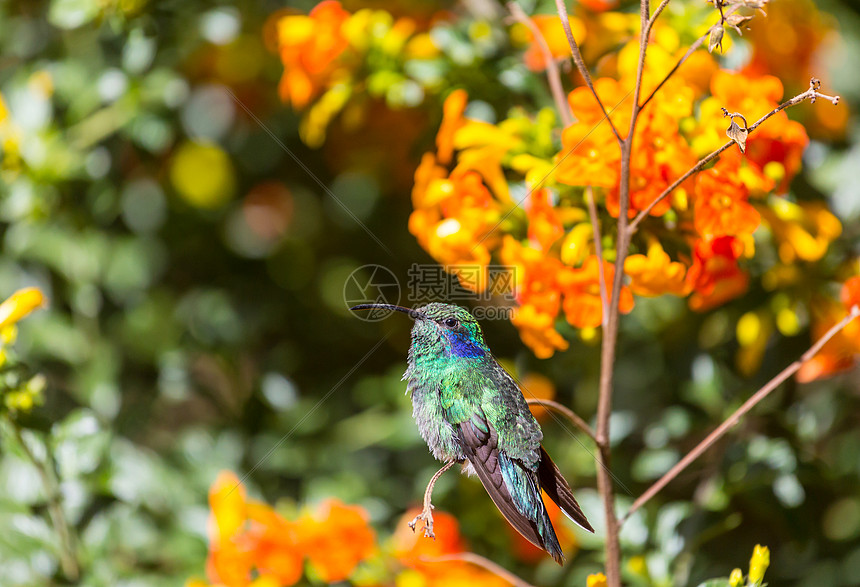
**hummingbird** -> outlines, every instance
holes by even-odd
[[[408,314],[414,321],[408,357],[408,366],[403,377],[413,404],[413,415],[420,433],[435,458],[445,464],[432,478],[425,493],[423,510],[410,524],[414,532],[417,521],[423,521],[425,537],[434,537],[431,498],[433,486],[442,474],[456,464],[462,464],[462,471],[468,475],[476,474],[496,506],[513,528],[533,544],[547,552],[559,564],[563,564],[563,553],[541,495],[542,490],[575,523],[589,532],[594,531],[573,495],[570,486],[542,446],[542,430],[531,412],[519,386],[495,358],[485,342],[479,323],[466,309],[451,304],[433,303],[414,309],[388,304],[373,303],[354,306],[351,310],[396,311]]]

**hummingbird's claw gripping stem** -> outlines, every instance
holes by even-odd
[[[422,512],[410,521],[408,525],[414,531],[419,520],[423,522],[424,537],[435,538],[435,534],[433,531],[433,519],[432,510],[434,507],[431,502],[432,491],[437,479],[458,462],[455,460],[451,460],[438,470],[431,479],[426,489],[424,499]]]

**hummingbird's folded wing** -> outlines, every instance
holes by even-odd
[[[561,565],[564,559],[559,543],[542,501],[535,473],[523,467],[499,451],[498,444],[498,437],[494,429],[484,421],[480,422],[480,427],[471,420],[459,424],[459,435],[464,454],[470,462],[486,490],[499,510],[513,527],[532,544],[546,551]]]
[[[543,447],[540,447],[541,459],[538,468],[538,475],[541,487],[546,493],[572,521],[584,529],[593,533],[594,531],[573,495],[572,491],[568,483]]]

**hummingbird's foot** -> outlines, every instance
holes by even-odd
[[[435,539],[435,534],[433,530],[433,524],[434,526],[432,511],[434,507],[432,504],[426,503],[422,513],[414,517],[408,524],[410,528],[414,531],[416,530],[416,526],[419,521],[423,522],[423,527],[424,537]]]
[[[458,462],[454,460],[451,460],[438,470],[431,479],[425,491],[423,506],[423,511],[409,522],[409,526],[414,532],[418,521],[423,521],[423,526],[424,536],[430,538],[435,538],[435,534],[433,531],[433,517],[432,512],[433,506],[431,502],[432,491],[435,483],[442,474]]]

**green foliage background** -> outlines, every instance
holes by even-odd
[[[436,465],[414,428],[401,381],[410,326],[404,321],[362,322],[347,314],[342,295],[345,276],[367,263],[383,264],[404,282],[412,263],[432,263],[406,230],[412,170],[434,136],[440,105],[430,97],[421,108],[391,112],[377,104],[371,126],[356,133],[333,129],[325,148],[311,151],[298,140],[298,118],[276,96],[281,67],[265,25],[281,1],[8,1],[0,2],[0,92],[26,138],[0,162],[0,295],[34,284],[49,295],[52,306],[21,323],[17,358],[48,380],[44,403],[29,414],[3,417],[0,463],[0,585],[69,584],[59,565],[59,544],[46,508],[46,489],[22,445],[54,468],[80,559],[82,585],[176,585],[203,572],[206,550],[207,490],[219,469],[247,473],[250,491],[262,499],[300,504],[331,495],[366,507],[383,537],[406,508],[417,503]],[[773,585],[853,585],[860,574],[860,406],[856,373],[808,385],[787,384],[627,524],[621,539],[628,555],[646,555],[655,584],[694,584],[745,564],[755,543],[770,545]],[[692,317],[681,300],[641,300],[623,324],[613,425],[619,500],[626,505],[738,404],[809,346],[809,332],[772,342],[758,375],[745,380],[734,369],[734,324],[744,311],[760,306],[765,293],[755,290],[726,308]],[[593,447],[583,435],[549,420],[545,427],[550,452],[571,478],[599,534],[582,538],[582,551],[562,569],[547,560],[532,568],[514,559],[505,525],[477,482],[449,474],[437,485],[436,507],[456,514],[474,549],[539,584],[584,584],[584,575],[600,570],[600,504],[594,489]],[[523,371],[542,371],[558,385],[558,399],[589,419],[596,409],[598,347],[580,342],[548,362],[531,358],[509,322],[490,322],[485,327],[493,350]],[[856,247],[857,215],[855,125],[844,145],[816,146],[796,189],[841,193],[842,251]],[[212,141],[228,154],[226,202],[210,209],[193,206],[174,191],[170,177],[176,152],[189,139]],[[287,223],[273,238],[262,238],[247,228],[242,196],[263,181],[278,181],[289,188]],[[476,58],[470,89],[501,111],[518,97],[503,93],[492,71],[517,61],[516,56]],[[857,57],[858,14],[850,3],[821,2],[841,21],[845,55]],[[393,253],[386,252],[286,153],[289,148]],[[404,1],[384,3],[394,13],[428,14],[445,4]],[[834,91],[856,104],[860,89],[856,77],[836,75]],[[39,72],[49,72],[53,87],[47,98],[34,89]],[[286,150],[237,104],[231,93],[286,146]],[[352,369],[383,336],[386,341],[356,369]],[[295,2],[289,6],[307,11],[314,2]]]

